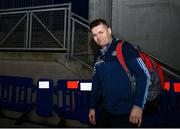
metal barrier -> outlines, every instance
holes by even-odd
[[[87,123],[89,122],[88,117],[89,108],[88,110],[89,98],[89,92],[85,90],[85,87],[83,88],[82,84],[88,84],[92,82],[89,80],[59,80],[57,84],[57,86],[55,90],[55,93],[57,97],[57,102],[55,105],[55,110],[60,117],[65,117],[63,118],[68,119],[79,120],[80,122]],[[87,87],[86,87],[87,89],[89,88]]]
[[[36,112],[39,116],[48,117],[52,117],[53,115],[53,104],[54,106],[53,100],[54,90],[53,81],[48,79],[39,79],[37,83],[36,94]]]
[[[2,109],[9,110],[22,113],[22,115],[17,118],[13,118],[4,114],[1,112],[1,117],[4,117],[12,119],[16,119],[16,123],[17,125],[27,121],[27,114],[31,112],[34,108],[35,107],[35,103],[33,101],[33,96],[35,87],[34,87],[32,78],[19,77],[9,76],[0,76],[0,112]]]
[[[6,109],[25,113],[29,113],[35,108],[37,114],[44,117],[52,117],[55,111],[61,118],[77,120],[84,123],[89,124],[88,116],[89,108],[88,104],[89,104],[90,91],[92,90],[92,85],[91,80],[58,80],[57,86],[53,86],[53,81],[49,79],[39,79],[37,82],[37,87],[33,86],[33,81],[31,78],[8,76],[0,76],[0,105],[1,109]],[[147,115],[143,116],[143,127],[180,127],[179,103],[180,97],[179,93],[180,89],[179,87],[180,85],[179,81],[168,81],[172,84],[169,90],[164,90],[161,102],[160,112],[152,115]],[[36,101],[33,101],[33,93],[36,97]],[[98,112],[98,121],[100,117],[100,112]],[[21,117],[20,118],[23,122],[25,117]]]
[[[58,80],[57,86],[53,86],[53,81],[49,79],[39,79],[36,84],[37,86],[33,85],[33,81],[32,78],[21,77],[9,76],[0,76],[0,105],[1,109],[5,109],[13,111],[25,113],[19,118],[16,120],[20,123],[23,123],[26,119],[28,122],[27,113],[31,113],[32,110],[35,110],[37,115],[41,116],[42,117],[52,117],[54,110],[58,115],[59,117],[67,119],[79,120],[80,122],[87,123],[89,122],[88,118],[88,114],[89,110],[88,108],[90,91],[91,89],[91,80]],[[77,87],[67,87],[72,84],[67,83],[70,82],[75,82],[77,85]]]
[[[69,55],[70,45],[70,30],[71,26],[70,25],[71,3],[67,3],[69,4],[64,4],[52,5],[44,6],[30,7],[22,8],[10,9],[0,10],[0,50],[6,50],[29,51],[27,50],[34,51],[46,51],[44,50],[53,51],[60,51],[67,52]]]
[[[0,76],[0,104],[1,108],[4,108],[16,111],[23,112],[28,112],[32,109],[34,105],[33,100],[33,88],[34,90],[33,80],[30,78],[19,77],[7,76]]]
[[[67,86],[67,80],[59,80],[57,84],[56,92],[57,98],[57,104],[55,105],[56,109],[56,111],[59,115],[59,116],[63,117],[67,119],[71,119],[78,120],[79,118],[79,111],[80,107],[79,109],[80,103],[80,92],[77,90],[68,89]]]
[[[71,33],[71,57],[72,57],[90,69],[92,69],[91,50],[90,38],[89,29],[89,21],[81,17],[74,13],[71,13],[71,19],[72,23],[71,28],[72,26]]]

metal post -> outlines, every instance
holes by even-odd
[[[67,9],[65,9],[64,12],[64,40],[63,47],[66,48],[67,47],[66,42],[66,38],[67,30],[66,32],[67,28]]]
[[[71,50],[70,45],[70,36],[71,22],[71,3],[69,3],[69,7],[68,10],[69,8],[68,15],[68,29],[67,42],[67,59],[69,59],[70,53],[70,48]]]
[[[28,48],[29,36],[29,18],[30,20],[29,14],[30,14],[28,10],[27,12],[27,16],[26,21],[27,19],[26,24],[26,29],[25,42],[25,48]]]
[[[32,12],[30,12],[29,21],[29,35],[28,48],[31,48],[32,40]]]
[[[72,20],[72,27],[71,40],[71,56],[75,55],[74,54],[74,40],[75,26],[75,22],[76,21]]]

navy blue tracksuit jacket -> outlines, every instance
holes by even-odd
[[[139,55],[137,51],[128,43],[127,42],[123,44],[123,46],[122,50],[125,61],[131,73],[135,76],[136,80],[136,90],[135,94],[132,94],[131,88],[131,84],[127,75],[125,71],[119,61],[116,54],[116,46],[118,41],[114,38],[111,43],[109,43],[105,50],[100,49],[97,53],[95,58],[93,75],[92,82],[92,88],[90,100],[90,108],[96,109],[99,105],[100,103],[104,109],[110,113],[115,114],[125,114],[129,113],[134,105],[139,107],[143,109],[147,98],[147,94],[150,78],[149,72],[148,71],[145,65]]]

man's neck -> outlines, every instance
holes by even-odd
[[[113,39],[111,39],[109,43],[105,46],[101,48],[101,52],[104,53],[106,52],[110,45],[113,41]]]
[[[111,38],[106,45],[101,47],[103,51],[104,50],[105,50],[109,44],[111,44],[113,39]]]

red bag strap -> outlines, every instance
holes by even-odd
[[[149,56],[148,56],[144,53],[140,51],[139,50],[139,54],[142,59],[143,60],[145,64],[148,69],[153,69],[154,68],[155,69],[153,62]]]
[[[128,75],[129,71],[125,62],[122,51],[123,40],[120,40],[117,44],[116,49],[117,57],[119,61],[123,67],[126,73],[127,73]]]
[[[165,81],[164,76],[164,72],[159,63],[155,60],[154,60],[150,57],[144,53],[140,51],[139,53],[141,57],[145,63],[147,67],[147,68],[152,69],[154,69],[158,74],[159,75],[162,86],[164,87]]]

